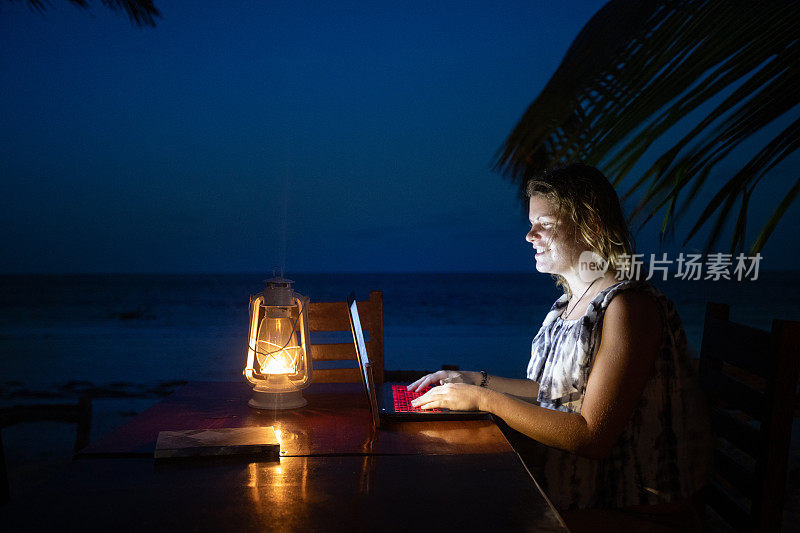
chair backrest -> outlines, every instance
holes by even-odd
[[[312,302],[309,306],[309,327],[312,335],[328,333],[337,334],[335,341],[315,344],[313,337],[311,349],[312,364],[314,364],[312,381],[320,383],[339,382],[360,382],[361,378],[356,358],[356,354],[351,332],[347,305],[346,301],[338,302]],[[382,304],[382,291],[371,291],[369,301],[358,301],[358,310],[365,336],[369,338],[367,349],[372,364],[376,382],[382,383],[384,379],[383,313]],[[319,368],[330,361],[351,361],[345,368]]]
[[[90,397],[86,396],[80,398],[77,404],[52,404],[18,405],[0,409],[0,429],[17,424],[24,423],[57,421],[55,422],[75,423],[77,428],[74,452],[77,452],[89,444],[91,429],[92,406]],[[0,433],[0,506],[10,499],[10,491],[4,450]]]
[[[706,311],[700,361],[700,380],[709,402],[712,427],[715,437],[712,478],[703,493],[703,502],[734,528],[740,530],[779,531],[781,526],[792,419],[795,405],[800,355],[800,322],[773,320],[771,332],[729,322],[729,306],[724,304],[708,303]]]

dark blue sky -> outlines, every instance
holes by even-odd
[[[287,271],[449,271],[533,270],[533,258],[523,237],[527,229],[512,185],[489,169],[496,150],[556,68],[574,36],[604,2],[484,2],[384,3],[379,7],[367,2],[156,2],[163,15],[155,29],[131,27],[125,14],[111,12],[95,1],[91,13],[57,0],[43,16],[16,3],[0,3],[0,118],[1,228],[0,272],[262,272],[284,263]],[[791,268],[797,264],[787,242],[798,218],[796,207],[765,251],[764,268]],[[654,251],[652,236],[639,237],[641,251]],[[777,186],[769,199],[784,192]]]

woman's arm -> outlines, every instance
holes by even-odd
[[[424,408],[444,407],[461,410],[475,409],[489,411],[500,417],[511,427],[545,444],[592,458],[602,458],[608,454],[636,408],[646,384],[652,373],[662,334],[661,318],[656,302],[648,295],[631,291],[621,293],[611,301],[605,313],[600,345],[588,381],[580,414],[561,412],[540,407],[495,391],[463,384],[449,384],[433,389],[414,402]]]
[[[442,370],[422,377],[408,386],[408,390],[414,391],[447,383],[464,383],[472,385],[479,385],[482,379],[482,373],[471,371],[458,371]],[[515,379],[489,375],[486,388],[492,390],[511,395],[531,401],[536,399],[538,392],[538,383],[528,379]]]
[[[509,395],[522,399],[528,402],[536,400],[539,388],[539,384],[533,380],[527,379],[516,379],[490,375],[487,382],[486,388],[490,390]],[[481,374],[478,372],[478,385],[480,382]]]

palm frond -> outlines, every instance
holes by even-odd
[[[128,16],[132,23],[140,26],[145,25],[155,27],[155,19],[160,17],[161,15],[152,0],[102,0],[102,4],[113,10],[123,10]]]
[[[108,8],[115,11],[122,10],[127,14],[131,23],[140,26],[148,26],[155,27],[156,21],[161,15],[152,0],[102,0],[102,4]],[[30,9],[40,12],[44,12],[50,5],[50,0],[22,0]],[[91,8],[88,0],[67,0],[72,4],[87,10]],[[12,2],[16,0],[8,0]]]
[[[538,97],[533,101],[497,153],[495,167],[523,189],[527,177],[554,165],[579,161],[599,167],[611,179],[623,198],[638,198],[630,220],[641,226],[662,212],[661,236],[673,235],[675,225],[697,201],[713,170],[746,141],[761,143],[759,152],[715,192],[712,200],[690,230],[687,241],[716,216],[705,248],[715,245],[730,222],[735,205],[739,206],[732,228],[731,249],[744,249],[752,191],[763,177],[773,178],[772,169],[800,145],[800,126],[793,125],[769,139],[770,124],[798,108],[800,96],[800,1],[688,0],[614,0],[606,4],[579,33],[561,63]],[[774,216],[769,219],[750,248],[759,252],[777,223]],[[675,140],[665,134],[679,130],[683,133]],[[695,123],[685,125],[690,115]],[[647,168],[636,171],[648,160]]]

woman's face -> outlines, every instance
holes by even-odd
[[[536,270],[542,273],[558,274],[563,275],[571,271],[576,271],[581,250],[573,237],[573,229],[564,223],[559,223],[556,217],[557,211],[552,202],[543,196],[532,196],[529,203],[529,218],[531,225],[531,229],[526,236],[526,241],[532,244],[535,250]]]

